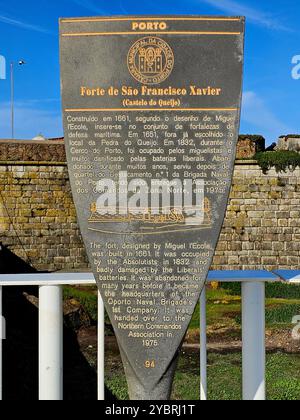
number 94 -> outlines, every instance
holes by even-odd
[[[156,366],[156,361],[154,360],[147,360],[144,365],[146,369],[154,369]]]

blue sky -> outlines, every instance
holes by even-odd
[[[245,15],[247,19],[244,92],[241,133],[252,133],[264,135],[269,143],[276,140],[280,134],[300,133],[300,110],[299,103],[300,81],[292,78],[292,58],[296,55],[300,55],[300,31],[299,27],[300,9],[299,0],[137,0],[26,0],[0,0],[0,54],[8,61],[23,59],[28,63],[25,67],[16,67],[16,138],[31,138],[40,133],[48,137],[62,136],[59,69],[58,32],[58,17],[65,17],[120,14],[160,14]],[[9,114],[10,84],[8,80],[0,80],[0,138],[10,138],[10,121]]]

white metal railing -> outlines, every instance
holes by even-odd
[[[39,399],[43,401],[48,400],[63,400],[63,305],[62,286],[67,285],[95,285],[95,280],[93,274],[89,273],[53,273],[49,274],[39,273],[32,274],[0,275],[0,309],[2,309],[2,294],[3,287],[16,286],[39,286]],[[104,307],[102,299],[99,292],[98,297],[98,400],[104,400],[104,340],[105,336],[104,319]],[[2,399],[2,340],[0,340],[0,399]],[[2,316],[2,310],[0,310],[0,316]]]
[[[2,288],[10,286],[39,286],[39,400],[63,400],[63,308],[62,285],[95,285],[94,275],[90,273],[53,273],[49,274],[37,273],[35,274],[24,274],[0,275],[0,318],[2,314]],[[208,277],[208,282],[240,282],[242,286],[243,374],[243,400],[266,400],[265,368],[266,364],[265,333],[265,282],[285,281],[294,284],[300,284],[300,272],[290,271],[280,271],[273,273],[265,271],[211,271]],[[200,301],[200,322],[201,340],[200,347],[201,369],[201,385],[200,396],[201,400],[207,400],[207,353],[206,292],[204,288]],[[98,400],[104,400],[105,396],[104,375],[105,360],[104,355],[105,346],[104,305],[99,292],[98,294]],[[2,340],[0,340],[0,399],[2,399]],[[3,327],[0,321],[0,334]]]

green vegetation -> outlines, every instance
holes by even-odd
[[[298,138],[296,139],[300,138],[300,134],[291,134],[287,135],[283,135],[278,138],[284,139],[282,138]]]
[[[208,386],[209,392],[208,396],[209,400],[242,400],[242,358],[240,353],[222,355],[211,353],[208,359]],[[267,378],[268,400],[300,400],[300,359],[299,355],[289,355],[279,353],[267,355]],[[199,399],[199,370],[198,353],[184,353],[181,358],[175,379],[172,400],[195,400]],[[120,363],[118,371],[106,372],[106,385],[120,401],[128,398],[126,381]]]
[[[268,398],[271,400],[300,400],[300,359],[299,355],[274,354],[275,355],[269,355],[267,359],[267,380]]]
[[[97,292],[95,288],[87,288],[87,290],[71,287],[64,287],[64,299],[74,299],[78,301],[85,309],[88,313],[90,317],[93,322],[97,322],[98,312],[97,305],[98,303]]]
[[[300,357],[297,355],[287,355],[279,353],[267,356],[267,380],[268,400],[300,400]],[[241,365],[241,354],[221,355],[214,354],[209,356],[209,366],[208,370],[209,380],[209,399],[214,400],[239,400],[242,398],[241,389],[242,380]]]
[[[285,299],[300,299],[300,286],[294,285],[290,285],[278,282],[276,283],[268,283],[266,286],[266,297],[272,299],[270,298]]]
[[[240,284],[234,283],[223,283],[221,289],[207,291],[207,320],[208,326],[216,330],[227,329],[227,334],[236,337],[240,331],[241,323],[241,288]],[[295,315],[300,314],[300,286],[291,286],[279,283],[270,284],[266,284],[266,321],[267,327],[273,329],[274,327],[291,326],[292,319]],[[200,320],[199,313],[199,306],[198,304],[190,325],[191,330],[199,329]],[[195,338],[198,339],[197,335]]]
[[[281,300],[267,300],[266,317],[266,323],[267,327],[271,328],[275,326],[276,328],[283,327],[287,327],[291,326],[291,321],[296,314],[300,314],[300,299],[296,304],[292,301]],[[240,313],[234,318],[237,324],[241,325],[242,321]]]
[[[254,159],[257,160],[258,164],[262,170],[265,175],[271,168],[275,168],[277,173],[281,172],[285,172],[289,169],[293,171],[298,167],[300,167],[300,154],[296,152],[292,151],[274,151],[270,152],[260,152],[255,155]]]
[[[300,286],[294,285],[290,285],[278,282],[274,283],[266,283],[266,297],[270,299],[300,299]],[[227,291],[232,295],[237,296],[241,295],[241,283],[222,283],[221,288]]]
[[[129,398],[126,379],[124,374],[123,373],[119,373],[113,372],[113,375],[106,376],[105,384],[112,394],[117,397],[118,400],[129,400]]]
[[[274,308],[268,308],[266,312],[266,321],[267,325],[276,325],[278,328],[278,324],[291,325],[291,321],[296,314],[300,314],[300,300],[298,304],[289,303],[291,304],[284,304],[280,306],[278,306]]]

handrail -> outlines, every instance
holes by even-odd
[[[0,274],[0,286],[26,286],[30,285],[32,286],[55,285],[95,285],[95,280],[94,275],[90,272],[84,272],[80,273],[76,272],[65,272],[43,273],[38,272],[31,274]],[[246,281],[251,282],[274,282],[282,280],[279,274],[269,272],[264,270],[256,271],[223,271],[209,271],[207,282],[242,282]],[[300,270],[299,273],[299,280],[300,278]]]

